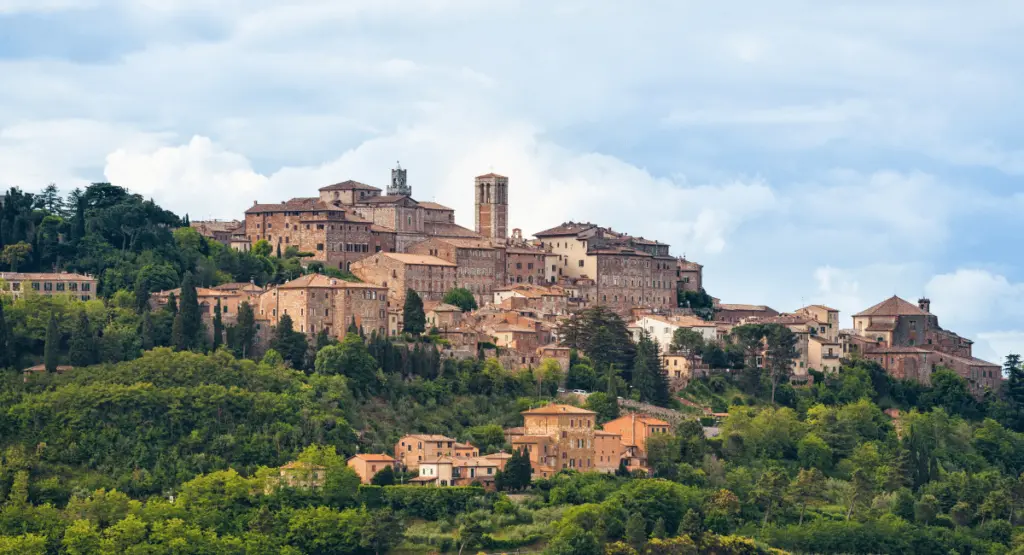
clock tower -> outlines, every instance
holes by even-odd
[[[475,225],[477,233],[487,238],[504,242],[508,236],[508,178],[493,173],[475,177]]]

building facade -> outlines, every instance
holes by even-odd
[[[475,216],[476,232],[485,238],[502,242],[508,237],[508,178],[492,173],[475,177]]]
[[[456,286],[469,290],[474,296],[480,306],[489,300],[495,287],[505,284],[505,249],[493,246],[489,241],[469,238],[449,238],[435,237],[419,243],[409,248],[408,253],[433,256],[449,262],[456,266]]]
[[[0,272],[0,294],[5,294],[15,298],[19,298],[28,292],[47,296],[56,295],[69,295],[84,301],[91,300],[97,296],[97,280],[92,276],[74,273],[36,273]]]
[[[311,335],[324,331],[328,336],[343,339],[347,330],[353,324],[368,334],[375,331],[379,334],[387,334],[387,288],[369,283],[355,283],[319,274],[308,274],[260,294],[256,316],[276,325],[285,314],[292,318],[294,330]]]
[[[425,301],[442,301],[445,293],[457,285],[457,268],[455,264],[434,256],[402,253],[378,253],[351,266],[351,272],[365,282],[374,284],[387,289],[388,303],[389,310],[400,312],[403,308],[408,288],[413,290]]]

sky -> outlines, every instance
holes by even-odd
[[[927,295],[942,326],[974,339],[976,355],[999,363],[1008,352],[1024,352],[1024,272],[1021,266],[1024,200],[1024,5],[1015,0],[703,1],[497,0],[0,0],[0,186],[36,191],[53,182],[64,191],[102,180],[124,186],[190,218],[239,218],[252,203],[315,195],[318,187],[350,178],[384,188],[397,161],[407,170],[415,198],[453,206],[459,223],[472,228],[473,176],[493,171],[510,177],[510,221],[527,236],[565,221],[588,221],[669,243],[674,253],[704,264],[706,290],[724,302],[766,304],[784,312],[817,302],[839,309],[845,327],[853,314],[895,294],[912,301]]]

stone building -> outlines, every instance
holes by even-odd
[[[972,341],[942,328],[939,324],[938,317],[930,312],[930,301],[924,297],[915,305],[897,296],[893,296],[855,315],[853,333],[868,341],[862,349],[862,357],[877,361],[893,375],[928,383],[932,372],[941,367],[950,368],[965,379],[974,394],[980,397],[986,389],[996,391],[1003,380],[1000,366],[974,357],[972,353]]]
[[[545,267],[546,261],[551,254],[544,250],[528,243],[523,240],[521,229],[514,229],[511,238],[505,243],[506,279],[508,285],[519,284],[538,284],[551,282],[545,276]]]
[[[778,316],[779,312],[765,305],[733,304],[716,303],[714,307],[715,314],[714,318],[716,322],[720,322],[732,324],[737,324],[741,321],[754,319],[758,318],[763,319]]]
[[[282,316],[289,315],[293,322],[294,330],[312,335],[324,330],[331,337],[344,338],[348,327],[354,324],[368,334],[374,331],[380,334],[387,334],[387,288],[369,283],[354,283],[318,274],[308,274],[267,291],[259,297],[257,318],[266,319],[273,325],[277,324]]]
[[[475,177],[475,214],[476,232],[485,238],[502,242],[508,237],[508,178],[492,173]]]
[[[245,228],[249,241],[253,244],[260,240],[267,240],[277,252],[284,253],[290,246],[312,255],[306,260],[317,261],[347,271],[352,263],[378,252],[391,252],[395,250],[395,234],[389,229],[383,228],[360,216],[337,201],[324,201],[337,193],[357,194],[362,191],[355,189],[345,190],[340,187],[356,187],[347,182],[322,188],[320,197],[310,198],[296,198],[277,204],[255,204],[245,212]]]
[[[400,466],[408,470],[415,471],[419,468],[420,463],[426,460],[454,456],[456,440],[442,435],[432,434],[411,434],[403,437],[395,444],[394,457]]]
[[[93,276],[74,273],[38,273],[0,272],[0,294],[9,295],[13,298],[18,299],[27,292],[48,296],[57,295],[70,295],[84,301],[94,298],[97,293],[97,280]]]
[[[632,308],[640,306],[670,309],[678,306],[677,260],[669,254],[669,245],[639,237],[634,237],[588,223],[569,222],[535,234],[541,246],[555,256],[549,276],[556,282],[564,278],[573,280],[586,279],[593,280],[593,288],[582,292],[588,304],[605,306],[622,314],[628,314]]]
[[[409,253],[436,257],[456,265],[456,286],[468,289],[475,297],[478,305],[482,306],[490,298],[495,287],[505,284],[505,249],[493,246],[489,241],[482,239],[435,237],[416,244],[408,249]]]
[[[372,283],[388,289],[388,307],[398,312],[403,309],[407,290],[411,289],[417,292],[424,301],[442,301],[445,293],[454,287],[457,282],[457,266],[453,263],[434,256],[418,254],[398,253],[379,253],[352,265],[351,272],[365,282]]]
[[[529,454],[531,463],[556,469],[598,470],[595,446],[595,412],[567,405],[553,404],[547,406],[523,411],[524,424],[521,436],[512,439],[513,449],[524,449]]]
[[[430,301],[424,303],[426,322],[428,328],[436,328],[440,330],[456,328],[461,323],[463,314],[460,308],[446,303]]]
[[[358,454],[347,459],[347,465],[355,471],[363,484],[370,484],[375,475],[386,468],[394,468],[398,462],[394,458],[386,454]]]
[[[694,292],[702,290],[703,285],[703,266],[695,262],[688,261],[684,256],[676,260],[676,275],[678,294],[681,295],[685,292],[690,291]]]
[[[629,327],[634,332],[634,340],[638,341],[641,331],[647,332],[654,341],[659,344],[661,350],[667,350],[672,342],[677,329],[689,329],[699,333],[706,343],[717,340],[717,325],[713,322],[709,322],[693,316],[666,315],[660,314],[644,314]]]
[[[264,293],[263,289],[250,283],[232,283],[210,288],[196,288],[197,298],[199,304],[201,321],[203,322],[207,339],[213,339],[213,322],[218,302],[221,308],[221,319],[224,326],[233,325],[237,322],[238,312],[241,304],[247,302],[254,311],[254,316],[258,317],[258,306],[260,296]],[[162,291],[151,294],[149,301],[150,307],[155,310],[165,307],[169,301],[169,297],[172,293],[180,304],[181,292],[180,288]]]
[[[242,226],[242,222],[238,220],[207,220],[203,221],[190,221],[190,227],[194,229],[201,235],[230,247],[232,240],[233,234]]]
[[[609,432],[619,434],[623,447],[635,447],[636,451],[642,458],[646,458],[647,441],[651,436],[661,433],[670,433],[670,424],[663,420],[644,414],[631,413],[605,423],[603,429]]]

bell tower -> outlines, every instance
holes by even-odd
[[[401,168],[400,164],[396,162],[396,167],[391,170],[391,180],[387,190],[387,195],[391,196],[400,195],[411,196],[411,188],[407,181],[407,170]]]
[[[487,238],[505,241],[508,236],[508,178],[493,173],[475,177],[475,227],[477,233]]]

